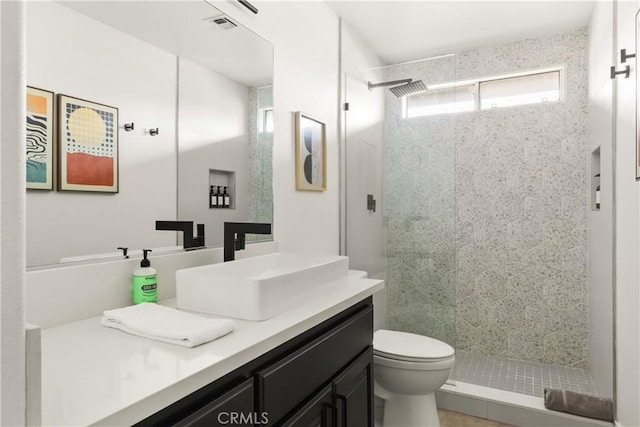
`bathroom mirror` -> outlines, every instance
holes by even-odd
[[[155,231],[155,220],[179,220],[205,224],[205,243],[207,247],[222,246],[223,221],[251,221],[272,223],[272,181],[273,103],[272,98],[273,46],[205,1],[101,1],[27,2],[27,82],[29,86],[115,108],[118,121],[118,193],[44,190],[27,190],[27,265],[31,267],[82,260],[119,259],[118,247],[127,247],[134,254],[145,248],[153,248],[155,253],[181,249],[181,236],[175,231]],[[215,192],[228,193],[228,206],[214,206],[210,192]],[[54,127],[66,128],[64,116],[53,120]],[[67,143],[64,131],[57,144]]]

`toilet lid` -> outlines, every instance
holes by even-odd
[[[436,359],[443,359],[451,357],[455,354],[454,349],[448,344],[432,338],[415,334],[403,332],[385,330],[381,329],[374,332],[374,352],[380,355],[395,359],[415,360]]]

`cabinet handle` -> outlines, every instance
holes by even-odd
[[[333,405],[324,405],[324,408],[322,414],[322,420],[321,425],[327,427],[334,427],[334,412],[337,408]]]
[[[336,400],[337,398],[336,404],[338,427],[347,427],[347,415],[346,411],[347,405],[347,401],[346,397],[338,394],[336,394]]]

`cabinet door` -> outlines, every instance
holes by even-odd
[[[254,413],[254,396],[253,379],[249,379],[222,395],[205,406],[174,425],[177,427],[205,427],[234,425],[237,426],[253,426],[256,422],[260,423],[260,414]]]
[[[306,345],[275,363],[257,372],[256,376],[258,411],[268,413],[271,421],[276,422],[284,417],[305,401],[325,384],[330,383],[335,376],[358,355],[372,343],[372,307],[368,308],[350,318]]]
[[[312,397],[310,401],[306,404],[297,412],[283,423],[281,427],[333,427],[334,412],[333,409],[333,392],[332,385],[329,385]]]
[[[333,386],[337,416],[337,427],[366,427],[373,426],[374,422],[373,407],[373,348],[370,346],[339,375],[333,382]]]

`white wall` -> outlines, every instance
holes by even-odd
[[[322,2],[258,2],[259,13],[255,15],[236,2],[216,1],[212,4],[269,41],[274,44],[274,137],[273,164],[274,210],[274,237],[282,251],[324,254],[337,254],[339,250],[339,160],[338,143],[339,63],[338,17]],[[295,111],[301,111],[327,123],[327,189],[324,193],[295,191],[294,116]]]
[[[24,231],[25,223],[24,213],[25,205],[24,185],[25,169],[25,157],[24,146],[16,141],[25,141],[24,113],[26,109],[23,89],[25,84],[24,73],[24,4],[20,2],[4,2],[0,3],[0,207],[0,408],[0,425],[13,426],[25,425],[25,364],[24,299],[25,241]]]
[[[616,210],[615,214],[616,228],[616,302],[617,400],[618,419],[623,426],[640,426],[640,282],[638,269],[640,254],[639,226],[640,222],[640,183],[635,178],[635,162],[630,159],[636,159],[635,135],[636,119],[636,60],[626,61],[632,66],[631,78],[617,77],[613,86],[617,98],[615,121],[616,134],[615,149],[615,186]],[[640,6],[640,1],[617,1],[617,45],[614,52],[619,59],[620,49],[626,48],[629,53],[636,52],[635,34],[636,24],[635,16]],[[609,65],[615,65],[619,69],[624,68],[617,59]]]
[[[62,257],[114,251],[119,245],[133,248],[169,246],[176,243],[176,233],[155,231],[155,219],[176,219],[176,59],[173,55],[53,2],[27,2],[27,84],[51,91],[101,103],[119,108],[119,124],[135,122],[135,131],[119,131],[119,194],[45,191],[29,190],[27,197],[27,252],[28,266],[55,263]],[[144,129],[159,127],[159,136],[145,135]]]
[[[242,221],[248,218],[247,210],[249,185],[247,173],[249,117],[249,88],[187,60],[180,58],[179,77],[179,105],[178,109],[179,139],[180,143],[178,161],[179,178],[178,183],[178,219],[192,221],[205,224],[206,246],[221,246],[223,242],[223,222],[228,221]],[[209,209],[208,201],[210,182],[209,169],[235,172],[235,200],[233,209]]]
[[[601,207],[599,211],[589,210],[588,239],[588,253],[589,350],[588,365],[599,395],[613,397],[613,326],[612,239],[612,214],[613,210],[612,185],[612,113],[612,82],[609,71],[613,55],[613,4],[609,2],[596,2],[589,30],[589,77],[588,100],[589,154],[600,147],[600,165]],[[595,173],[591,170],[591,180]]]

